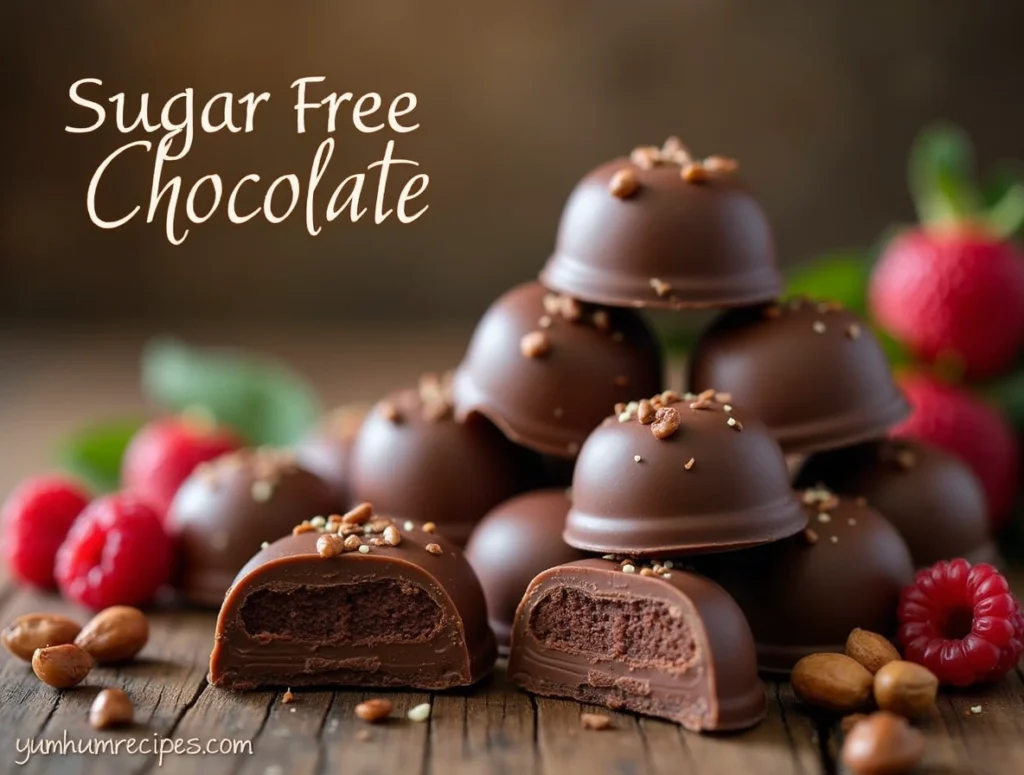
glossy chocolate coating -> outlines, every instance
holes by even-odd
[[[539,277],[548,288],[592,302],[620,306],[675,308],[743,305],[768,300],[782,291],[781,279],[776,267],[772,232],[760,206],[733,173],[715,173],[702,183],[686,182],[677,163],[660,163],[646,170],[625,157],[598,166],[578,183],[563,210],[555,250]],[[614,175],[630,169],[639,184],[634,194],[621,199],[609,191]]]
[[[465,555],[480,580],[487,602],[490,625],[497,637],[500,650],[507,651],[515,612],[527,588],[534,577],[548,568],[585,557],[584,553],[563,543],[562,533],[570,503],[563,488],[532,492],[512,498],[496,507],[475,527],[466,546]]]
[[[339,407],[328,414],[318,426],[300,441],[295,450],[298,464],[320,477],[332,487],[340,502],[347,505],[352,502],[349,490],[348,462],[353,443],[364,418],[370,407],[366,404],[352,404]]]
[[[599,553],[618,553],[636,556],[667,557],[694,552],[723,551],[777,540],[803,530],[807,520],[790,487],[790,479],[783,454],[762,423],[741,407],[710,401],[711,408],[693,409],[688,399],[670,402],[669,407],[679,413],[680,429],[668,438],[658,439],[651,430],[655,426],[641,423],[634,412],[608,418],[586,441],[580,453],[573,478],[572,507],[568,515],[564,537],[571,546]]]
[[[168,512],[168,528],[178,541],[179,549],[178,589],[189,601],[202,606],[219,607],[233,578],[263,542],[272,541],[288,533],[301,520],[345,510],[344,505],[324,481],[296,464],[294,455],[280,450],[258,449],[231,453],[201,466],[182,484]]]
[[[408,687],[437,690],[472,684],[491,671],[497,656],[494,637],[487,624],[485,599],[472,569],[451,541],[423,530],[419,523],[407,530],[400,521],[401,541],[398,546],[374,545],[366,555],[356,550],[325,558],[318,553],[317,542],[323,533],[315,530],[282,538],[254,556],[239,573],[220,609],[208,680],[216,686],[241,690],[267,686],[335,686]],[[441,547],[437,555],[427,550],[430,543]]]
[[[833,448],[881,437],[909,413],[909,406],[897,387],[881,347],[864,322],[848,311],[831,303],[796,300],[792,302],[729,311],[713,322],[696,346],[690,364],[690,390],[702,390],[710,386],[731,393],[735,400],[760,417],[788,454]]]
[[[596,307],[560,297],[535,282],[517,286],[497,300],[479,322],[464,361],[454,374],[453,399],[459,418],[477,412],[494,422],[513,441],[542,453],[573,458],[586,438],[615,403],[658,391],[662,384],[661,355],[657,341],[638,314],[630,310]],[[523,339],[531,334],[543,336],[548,348],[534,358],[523,352]],[[568,306],[565,313],[557,311],[562,301]]]
[[[809,518],[807,532],[779,542],[741,552],[699,559],[699,566],[732,594],[746,615],[756,640],[760,667],[769,672],[788,672],[801,657],[818,652],[843,652],[850,631],[858,627],[891,637],[895,634],[897,606],[902,588],[913,580],[914,568],[910,553],[897,530],[876,511],[851,499],[842,498],[805,505]],[[828,495],[828,491],[809,491]]]
[[[839,493],[863,497],[901,533],[917,566],[929,566],[941,560],[963,557],[974,563],[998,563],[998,551],[990,535],[984,490],[971,469],[958,458],[923,442],[907,439],[891,439],[817,454],[808,459],[796,476],[797,487],[810,487],[821,483]]]
[[[422,387],[393,393],[369,412],[353,446],[349,468],[351,489],[355,502],[368,501],[395,519],[434,522],[444,534],[462,547],[474,526],[493,506],[533,487],[539,479],[539,462],[534,454],[511,443],[487,419],[475,415],[460,423],[454,418],[445,390],[429,398]]]
[[[517,612],[508,667],[510,680],[533,693],[574,699],[673,720],[690,730],[733,730],[754,726],[766,713],[765,689],[759,678],[752,635],[741,610],[720,586],[701,576],[676,569],[662,575],[626,574],[615,561],[588,559],[562,565],[543,572],[533,580]]]

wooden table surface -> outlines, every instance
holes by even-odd
[[[261,775],[301,775],[305,773],[547,773],[551,775],[640,775],[644,773],[807,774],[843,772],[836,759],[841,737],[835,724],[808,716],[795,701],[788,683],[769,683],[769,717],[754,730],[732,735],[696,735],[669,723],[612,712],[614,729],[597,733],[580,728],[580,703],[531,697],[507,686],[501,664],[492,676],[473,690],[445,693],[296,692],[294,703],[284,704],[280,693],[232,694],[206,685],[206,672],[215,616],[182,609],[152,613],[152,637],[140,660],[122,668],[96,668],[82,686],[62,693],[40,684],[25,662],[0,654],[0,772],[144,773],[255,773]],[[142,410],[134,365],[142,335],[113,332],[21,332],[0,332],[0,496],[25,474],[48,466],[50,450],[67,431],[97,417]],[[373,397],[427,369],[449,367],[458,357],[466,331],[411,334],[383,331],[321,331],[223,332],[212,341],[255,344],[288,358],[314,378],[330,402]],[[1019,670],[994,687],[979,693],[942,693],[937,709],[920,724],[928,737],[927,757],[919,772],[1000,775],[1024,772],[1024,674]],[[155,746],[226,740],[252,748],[232,754],[167,754],[161,763],[155,755],[104,752],[94,755],[26,752],[27,740],[66,739],[72,742],[144,740]],[[107,686],[122,686],[135,701],[137,725],[120,732],[97,732],[87,725],[87,710],[97,690]],[[59,611],[84,620],[87,614],[59,598],[19,589],[0,574],[0,624],[26,612]],[[396,721],[374,727],[354,719],[354,706],[368,696],[387,696],[394,702]],[[406,721],[404,711],[425,701],[433,707],[428,723]],[[1017,589],[1024,590],[1024,573],[1014,572]]]

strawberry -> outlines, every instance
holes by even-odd
[[[941,382],[933,377],[921,373],[900,377],[900,384],[913,408],[912,415],[891,431],[893,436],[919,438],[958,456],[969,465],[982,483],[986,493],[990,522],[994,531],[1003,526],[1015,501],[1021,462],[1019,443],[1013,429],[1001,413],[963,388]]]
[[[1024,346],[1024,253],[1006,239],[1024,221],[1024,185],[1018,183],[1007,189],[999,201],[986,210],[970,182],[970,146],[962,132],[947,128],[924,132],[917,142],[911,156],[911,184],[922,220],[921,226],[901,233],[887,245],[873,271],[869,288],[869,305],[874,319],[922,361],[950,365],[970,377],[977,378],[999,374],[1013,364]]]

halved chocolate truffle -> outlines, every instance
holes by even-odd
[[[533,580],[516,614],[508,672],[511,681],[536,694],[569,698],[672,720],[691,730],[726,731],[754,726],[766,713],[765,688],[758,677],[753,638],[742,612],[725,591],[705,577],[683,571],[643,568],[597,558],[564,564],[541,573]]]
[[[347,505],[351,500],[348,483],[348,462],[356,435],[370,406],[366,404],[359,403],[341,406],[330,412],[317,427],[303,438],[296,447],[296,457],[300,465],[323,479],[333,488],[340,502]]]
[[[466,546],[465,555],[480,580],[487,601],[489,621],[498,639],[499,650],[507,651],[516,610],[529,584],[536,575],[548,568],[585,557],[584,553],[570,547],[561,538],[570,504],[564,488],[531,492],[511,499],[497,506],[475,527]]]
[[[572,507],[568,515],[564,539],[575,548],[602,553],[619,553],[637,556],[670,557],[683,553],[720,551],[769,542],[797,533],[806,526],[806,518],[790,487],[790,479],[783,454],[762,423],[740,406],[733,407],[730,396],[709,390],[704,394],[681,397],[670,392],[617,408],[618,414],[606,419],[586,441],[577,460],[572,487]]]
[[[889,439],[817,454],[807,460],[797,475],[796,486],[807,487],[821,484],[839,493],[862,497],[889,520],[902,535],[917,567],[929,566],[941,560],[963,557],[974,563],[997,563],[998,550],[990,534],[984,490],[970,467],[954,456],[923,442],[909,439]]]
[[[690,364],[690,390],[701,390],[710,387],[730,392],[736,401],[761,418],[788,454],[838,447],[885,436],[888,430],[909,413],[909,406],[895,383],[882,348],[865,323],[836,303],[796,299],[790,302],[729,311],[715,320],[697,343]]]
[[[582,179],[572,193],[562,213],[556,247],[539,278],[548,288],[592,302],[621,306],[676,308],[743,305],[768,300],[781,292],[782,284],[776,265],[772,233],[763,210],[735,176],[736,161],[721,157],[693,158],[677,139],[671,137],[663,148],[643,147],[635,149],[630,158],[620,158],[601,165]]]
[[[732,594],[746,615],[756,642],[760,668],[772,672],[788,672],[799,659],[814,652],[843,652],[850,631],[858,627],[888,636],[895,635],[900,592],[913,579],[914,568],[910,553],[899,533],[885,518],[859,500],[834,496],[829,490],[815,488],[803,492],[803,500],[810,520],[804,533],[779,542],[741,552],[699,559],[699,567]]]
[[[585,438],[605,417],[609,407],[632,396],[654,393],[662,386],[661,355],[657,341],[640,316],[633,311],[582,304],[570,297],[554,294],[535,282],[517,286],[497,300],[479,322],[466,356],[453,378],[453,398],[458,417],[480,412],[500,427],[512,441],[546,454],[574,458]]]
[[[179,543],[179,571],[177,585],[182,594],[193,603],[211,607],[219,607],[233,578],[263,542],[275,540],[289,532],[298,521],[344,510],[344,505],[323,480],[297,465],[293,453],[262,448],[231,453],[199,466],[180,488],[168,512],[167,526]]]
[[[216,686],[239,690],[271,686],[334,686],[403,687],[437,690],[472,684],[491,671],[496,658],[495,639],[487,624],[485,600],[474,572],[451,541],[423,529],[421,525],[372,516],[368,503],[344,516],[347,521],[332,520],[318,529],[308,525],[257,553],[239,573],[220,609],[208,680]]]
[[[534,486],[540,477],[538,456],[512,443],[490,422],[477,414],[461,422],[455,419],[450,400],[450,384],[447,379],[426,375],[417,388],[395,392],[376,405],[367,416],[353,446],[349,466],[350,486],[354,501],[371,501],[381,512],[400,520],[409,519],[436,523],[440,530],[459,546],[464,545],[474,525],[495,505]]]

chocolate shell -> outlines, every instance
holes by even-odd
[[[555,250],[539,277],[546,287],[587,301],[618,306],[676,308],[744,305],[769,300],[780,293],[783,285],[775,263],[773,236],[766,217],[759,204],[737,179],[734,161],[718,157],[695,161],[674,139],[663,149],[637,148],[630,158],[619,158],[599,166],[582,179],[572,193],[562,213]]]
[[[495,505],[534,486],[540,479],[538,456],[508,441],[496,427],[480,415],[459,423],[453,416],[448,382],[427,376],[418,388],[393,393],[374,407],[367,416],[353,446],[349,466],[350,486],[354,501],[371,501],[380,511],[397,519],[433,522],[458,546],[464,545],[474,525]]]
[[[736,402],[759,416],[787,453],[801,453],[843,446],[886,436],[889,429],[910,413],[909,405],[895,383],[881,346],[863,321],[834,302],[819,302],[797,299],[785,304],[772,304],[727,312],[714,321],[695,347],[690,364],[689,389],[698,391],[711,387],[731,393]]]
[[[748,620],[756,641],[760,669],[770,672],[788,672],[799,659],[811,653],[828,652],[843,653],[850,630],[858,627],[890,637],[896,635],[898,602],[902,588],[913,580],[914,568],[909,550],[897,530],[880,514],[857,500],[836,497],[826,489],[812,489],[802,493],[810,520],[806,532],[783,541],[737,553],[699,559],[697,566],[721,584],[738,602]]]
[[[314,529],[282,538],[252,557],[238,575],[220,609],[208,680],[214,685],[239,691],[264,687],[327,686],[398,687],[437,690],[473,684],[489,672],[497,659],[494,637],[487,625],[485,600],[473,571],[451,541],[423,530],[420,524],[408,525],[377,517],[348,531],[362,543],[359,548],[320,549],[321,541],[342,542],[342,536]],[[399,530],[399,545],[388,545],[384,529]]]
[[[770,542],[797,533],[806,526],[806,518],[790,487],[790,478],[782,452],[761,422],[741,407],[730,404],[728,395],[709,393],[685,398],[670,393],[621,408],[619,415],[607,418],[585,443],[578,458],[572,485],[572,507],[568,514],[564,538],[568,544],[586,551],[667,558],[684,553],[721,551]]]
[[[281,450],[259,449],[234,452],[200,466],[181,486],[168,512],[167,527],[179,544],[178,589],[186,599],[201,606],[219,607],[233,578],[263,542],[272,541],[288,533],[297,522],[319,515],[325,516],[344,510],[344,505],[324,481],[297,465],[293,454]]]
[[[569,297],[553,294],[535,282],[517,286],[496,301],[478,324],[464,361],[454,374],[453,399],[459,418],[478,412],[493,421],[512,441],[542,453],[574,458],[586,437],[605,418],[609,407],[632,396],[654,393],[662,386],[661,355],[657,341],[640,316],[633,311],[582,304]]]
[[[351,404],[339,407],[330,412],[318,426],[298,443],[295,450],[299,465],[320,477],[331,486],[340,502],[347,505],[351,503],[348,479],[348,463],[353,443],[364,418],[370,407],[366,404]]]
[[[562,541],[562,533],[570,504],[564,488],[532,492],[515,497],[497,506],[476,526],[466,546],[465,556],[476,572],[487,600],[489,622],[498,639],[499,650],[507,652],[516,609],[532,579],[547,568],[586,557],[584,553],[570,547]]]
[[[958,458],[923,442],[907,439],[890,439],[817,454],[805,461],[795,480],[798,487],[808,487],[822,484],[838,493],[864,497],[869,505],[884,515],[902,535],[917,567],[929,566],[941,560],[963,557],[973,563],[999,563],[998,550],[990,534],[984,489],[971,469]]]
[[[516,614],[508,672],[511,681],[535,694],[571,698],[675,721],[690,730],[726,731],[751,727],[766,714],[765,689],[758,676],[753,638],[739,606],[717,584],[699,575],[677,570],[657,572],[600,559],[588,559],[555,567],[538,575],[532,582]]]

